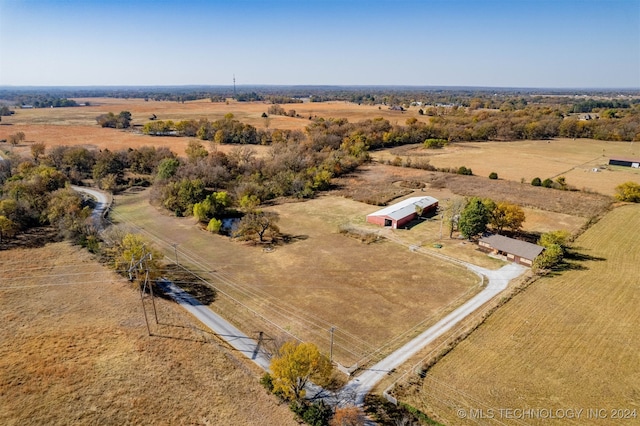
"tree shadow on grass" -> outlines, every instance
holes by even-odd
[[[568,249],[565,254],[565,259],[578,262],[589,261],[603,261],[608,260],[605,258],[591,255],[585,252],[587,249],[582,248],[578,247],[573,247],[575,248]]]
[[[39,227],[29,228],[18,234],[12,238],[4,238],[0,243],[0,250],[9,250],[19,248],[39,248],[43,247],[47,244],[62,241],[63,239],[55,228],[50,226],[46,226],[44,227]]]
[[[572,270],[585,271],[590,269],[583,263],[590,261],[603,261],[608,260],[605,258],[591,255],[585,252],[587,249],[577,247],[566,250],[564,257],[561,263],[556,266],[550,274],[551,275],[557,275],[562,272]]]
[[[174,264],[170,264],[165,266],[164,278],[174,283],[191,296],[203,305],[211,305],[216,299],[217,294],[215,289],[210,286],[194,273],[184,268]],[[172,297],[166,294],[154,283],[154,294],[163,299],[173,301]]]
[[[298,241],[304,241],[308,239],[310,237],[307,235],[299,235],[281,234],[280,237],[280,242],[283,244],[290,244],[294,243]]]

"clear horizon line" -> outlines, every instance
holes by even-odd
[[[551,90],[572,91],[577,90],[584,91],[589,90],[594,91],[599,90],[614,91],[618,90],[625,91],[640,91],[640,87],[625,86],[617,87],[592,86],[586,87],[530,86],[501,86],[479,85],[427,85],[405,84],[294,84],[248,83],[246,84],[236,84],[235,87],[272,87],[295,88],[303,87],[316,88],[437,88],[460,89],[497,89],[504,90],[508,89],[515,90]],[[50,89],[54,88],[77,89],[97,88],[106,89],[126,88],[130,89],[139,88],[228,88],[232,89],[234,84],[100,84],[78,85],[6,85],[0,85],[0,90],[13,89]]]

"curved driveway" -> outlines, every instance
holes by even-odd
[[[510,281],[528,270],[523,266],[511,263],[498,270],[490,270],[446,256],[406,244],[395,235],[386,235],[389,239],[399,244],[407,246],[412,250],[459,264],[488,280],[485,288],[469,300],[416,337],[388,356],[349,381],[341,390],[334,394],[310,384],[307,394],[309,398],[323,398],[334,404],[345,402],[354,402],[359,405],[363,404],[365,397],[383,377],[407,361],[426,346],[445,333],[505,289]],[[169,282],[162,282],[161,286],[165,287],[171,297],[188,310],[214,332],[265,370],[269,371],[269,360],[260,347],[260,343],[245,335],[226,321]],[[99,191],[83,187],[74,187],[77,191],[87,193],[96,198],[98,202],[93,214],[94,220],[100,220],[108,205],[108,198]]]
[[[391,371],[404,363],[419,351],[449,330],[506,288],[509,282],[523,273],[527,268],[516,264],[509,264],[496,271],[486,269],[466,263],[467,268],[488,278],[488,283],[485,289],[412,340],[350,381],[339,393],[338,398],[342,400],[355,397],[355,404],[362,405],[365,397],[381,379]],[[346,395],[341,399],[340,394]]]
[[[71,185],[71,188],[74,190],[88,195],[97,200],[93,211],[91,216],[94,224],[98,230],[101,226],[101,221],[109,206],[109,198],[107,194],[102,191],[86,187]]]

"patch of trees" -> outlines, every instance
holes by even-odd
[[[445,147],[447,145],[448,141],[444,139],[438,139],[430,138],[425,140],[423,144],[425,148],[430,149],[437,149]]]
[[[7,106],[5,105],[0,107],[0,117],[3,116],[10,116],[14,114],[16,112],[12,110]]]
[[[131,119],[131,113],[127,111],[121,111],[117,116],[112,112],[98,116],[96,119],[97,123],[102,127],[114,128],[119,129],[125,129],[130,127]]]
[[[145,124],[142,129],[143,133],[154,136],[161,136],[172,135],[190,137],[196,137],[202,140],[207,140],[221,144],[257,144],[262,143],[265,135],[258,132],[254,126],[242,123],[234,118],[233,114],[229,113],[222,120],[210,121],[206,119],[194,120],[185,120],[175,123],[171,120],[165,121],[159,120],[155,120]]]
[[[61,235],[76,235],[88,213],[84,208],[81,198],[72,191],[65,187],[68,181],[67,177],[53,167],[44,165],[37,165],[28,161],[22,161],[8,173],[2,173],[2,180],[0,188],[0,240],[7,239],[28,228],[49,224],[58,226]]]
[[[70,183],[79,183],[83,180],[93,178],[101,188],[111,190],[117,189],[124,185],[143,184],[145,175],[153,175],[162,159],[171,159],[176,156],[166,148],[143,147],[136,150],[131,149],[113,152],[108,150],[94,152],[82,147],[58,146],[47,152],[44,143],[36,143],[31,146],[31,158],[20,158],[13,156],[0,162],[0,239],[10,237],[26,229],[43,225],[51,225],[56,226],[61,236],[73,238],[86,234],[85,220],[89,213],[86,203],[80,196],[66,186]]]
[[[16,146],[25,141],[26,137],[25,133],[20,131],[13,134],[9,135],[7,141],[9,143],[13,146]]]
[[[297,115],[296,111],[292,109],[286,111],[282,106],[278,104],[274,104],[269,107],[267,111],[269,115],[279,115],[292,117],[296,117]]]
[[[631,181],[618,185],[615,190],[616,192],[615,197],[620,201],[638,203],[640,203],[640,184]]]
[[[274,130],[271,134],[271,149],[265,158],[256,158],[253,150],[248,147],[238,146],[226,154],[217,151],[207,154],[203,147],[196,142],[193,151],[203,153],[191,157],[181,163],[172,180],[184,178],[204,180],[205,186],[226,190],[238,200],[245,196],[254,196],[263,201],[277,197],[288,196],[303,198],[313,196],[315,191],[328,189],[332,177],[354,170],[360,164],[368,159],[364,147],[353,146],[349,139],[343,143],[340,137],[333,138],[332,131],[326,129],[322,132],[311,132],[307,137],[300,132]]]
[[[317,346],[311,343],[285,342],[279,349],[277,354],[271,360],[271,373],[265,373],[261,380],[262,384],[269,393],[273,393],[281,399],[288,402],[290,408],[296,415],[299,420],[307,424],[317,426],[328,426],[334,414],[333,409],[322,401],[313,403],[305,399],[305,386],[311,381],[320,386],[326,386],[330,381],[333,369],[330,360],[319,352]],[[353,413],[340,413],[340,418],[351,418]],[[354,418],[361,418],[361,415]]]
[[[545,248],[545,250],[534,260],[533,269],[540,273],[553,269],[561,263],[567,251],[570,234],[566,231],[555,231],[542,234],[537,244]]]
[[[424,144],[426,148],[438,148],[449,142],[468,141],[488,141],[546,139],[557,137],[586,138],[620,141],[640,140],[640,107],[604,116],[598,120],[581,120],[577,117],[565,117],[562,111],[546,107],[529,107],[525,110],[511,111],[475,111],[468,112],[462,108],[453,108],[436,110],[426,123],[413,117],[407,120],[404,126],[397,125],[389,126],[380,137],[373,137],[369,142],[371,149],[408,144]]]
[[[565,176],[558,176],[555,181],[549,178],[542,180],[538,177],[533,178],[531,182],[531,186],[538,186],[555,189],[562,190],[577,190],[568,184],[566,180]]]
[[[502,201],[498,202],[488,199],[482,199],[474,197],[465,201],[458,199],[451,201],[445,208],[448,223],[450,231],[450,238],[456,228],[466,239],[471,239],[485,232],[490,229],[497,234],[501,234],[506,230],[513,234],[520,231],[525,220],[525,214],[521,207],[511,203]]]
[[[166,148],[144,147],[137,149],[132,149],[116,151],[111,151],[107,149],[100,151],[94,151],[78,146],[56,146],[45,155],[36,157],[39,163],[52,165],[58,170],[65,174],[72,183],[80,183],[85,179],[94,179],[99,187],[110,190],[116,190],[123,186],[143,185],[150,180],[148,176],[155,174],[160,163],[165,159],[175,158],[175,154]]]
[[[200,141],[191,141],[186,149],[187,159],[166,159],[159,164],[152,196],[154,201],[179,216],[194,215],[214,233],[219,229],[220,221],[227,215],[238,215],[236,208],[245,213],[238,226],[237,238],[262,241],[271,241],[278,236],[276,218],[269,213],[258,210],[258,206],[265,201],[280,197],[308,198],[314,196],[316,192],[330,189],[332,177],[350,172],[369,159],[366,144],[355,135],[350,133],[354,128],[345,120],[321,120],[309,127],[307,132],[274,130],[269,132],[271,146],[267,154],[259,159],[249,145],[237,145],[228,154],[215,150],[209,153]],[[220,210],[217,198],[225,193],[225,210]]]

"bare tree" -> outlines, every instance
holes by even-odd
[[[277,213],[273,212],[254,211],[246,214],[241,220],[235,235],[241,239],[252,240],[257,237],[261,243],[265,241],[265,237],[270,236],[272,242],[279,234],[279,229],[276,224],[278,217]]]

